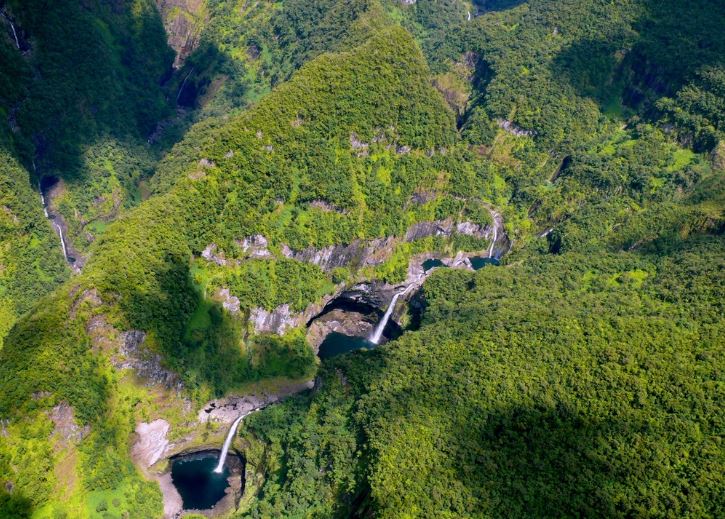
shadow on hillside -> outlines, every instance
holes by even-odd
[[[473,4],[478,10],[478,15],[487,13],[485,12],[501,11],[513,8],[527,2],[529,0],[473,0]]]
[[[144,141],[159,119],[168,109],[160,84],[163,75],[171,68],[173,52],[166,43],[166,35],[157,10],[150,4],[142,7],[118,2],[113,6],[77,3],[49,3],[38,0],[13,2],[12,15],[19,29],[32,46],[23,56],[25,72],[13,87],[25,95],[14,116],[22,133],[26,166],[33,160],[39,171],[69,178],[82,166],[84,148],[104,134],[122,141],[133,140]]]
[[[6,488],[7,482],[4,480],[0,480],[3,488],[0,489],[0,517],[7,518],[22,519],[31,517],[33,510],[32,504],[30,500],[14,491],[7,492]]]
[[[462,463],[457,468],[458,481],[483,503],[491,507],[487,512],[496,517],[611,517],[621,513],[616,504],[626,482],[626,474],[617,471],[602,446],[632,441],[622,431],[632,432],[641,429],[641,425],[587,422],[575,414],[562,409],[518,407],[505,412],[489,416],[481,426],[474,428],[466,426],[454,433],[457,438],[465,438],[460,455]]]
[[[315,363],[314,355],[306,344],[303,336],[269,336],[255,337],[253,342],[246,339],[247,317],[243,312],[233,316],[218,303],[201,295],[193,284],[188,261],[177,258],[167,258],[156,273],[159,291],[137,291],[132,296],[128,314],[133,316],[132,326],[150,333],[158,340],[166,366],[178,374],[190,390],[200,386],[208,387],[218,396],[245,383],[276,377],[298,378],[309,374]],[[143,309],[141,314],[133,309]]]
[[[654,104],[661,97],[674,95],[693,78],[696,72],[706,66],[723,66],[725,62],[725,39],[711,36],[720,33],[725,19],[725,7],[716,7],[708,0],[698,0],[684,4],[675,0],[647,0],[638,19],[632,25],[632,30],[613,22],[601,21],[602,38],[588,38],[575,42],[561,51],[551,64],[552,76],[575,88],[578,94],[596,100],[605,114],[620,115],[627,107],[638,109],[647,116],[658,116]]]

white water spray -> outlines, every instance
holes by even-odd
[[[69,258],[68,256],[66,244],[64,239],[63,232],[61,227],[58,223],[54,222],[53,223],[53,224],[57,231],[59,235],[65,260],[69,263]]]
[[[553,230],[553,228],[549,228],[540,234],[539,237],[542,238],[548,236]]]
[[[389,306],[386,311],[383,317],[374,330],[374,331],[370,338],[370,342],[377,345],[382,337],[383,332],[395,308],[396,303],[400,295],[405,292],[399,292],[394,295]]]
[[[230,446],[234,437],[237,427],[245,415],[241,415],[233,423],[223,445],[222,451],[219,460],[218,464],[214,471],[216,473],[222,473],[226,457]]]
[[[40,190],[40,197],[44,212],[45,217],[48,218],[49,218],[49,214],[47,208],[47,207],[44,196],[42,192],[42,190]]]
[[[13,34],[17,49],[20,50],[20,48],[19,39],[13,22],[9,15],[3,11],[0,11],[3,17],[7,20],[10,25]]]
[[[492,258],[493,256],[494,247],[498,236],[497,235],[497,228],[498,224],[494,219],[494,230],[493,239],[490,246],[489,253],[489,258]]]
[[[12,30],[16,45],[17,49],[20,50],[20,46],[18,37],[16,31],[15,27],[12,21],[10,21],[10,25]]]

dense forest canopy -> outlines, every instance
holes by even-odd
[[[723,515],[723,397],[725,245],[725,3],[701,0],[474,0],[264,0],[57,2],[0,1],[0,517],[163,517],[165,502],[157,480],[168,464],[145,467],[134,452],[136,425],[166,420],[169,443],[202,449],[224,437],[222,426],[197,422],[197,411],[211,400],[315,380],[314,387],[245,418],[234,440],[245,459],[245,484],[228,517],[717,517]],[[497,268],[437,268],[404,304],[402,336],[377,348],[319,360],[305,326],[333,296],[362,282],[404,287],[417,260],[492,254],[497,237],[459,229],[499,229],[511,243]],[[374,261],[328,266],[305,258],[372,244],[379,249]],[[282,310],[298,318],[281,333],[261,333],[254,319]],[[410,231],[434,224],[457,230],[420,236]],[[66,245],[84,261],[69,264]]]

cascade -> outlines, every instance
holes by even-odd
[[[381,338],[386,325],[390,318],[395,307],[398,298],[403,292],[399,292],[394,295],[389,306],[386,311],[383,317],[374,330],[374,331],[370,338],[370,342],[377,345]]]
[[[219,460],[218,464],[214,471],[214,472],[218,473],[222,473],[226,457],[230,446],[237,428],[244,416],[242,415],[237,418],[233,423],[225,440]]]
[[[17,49],[20,50],[20,48],[19,39],[13,22],[9,15],[3,11],[2,10],[2,15],[8,22],[11,28],[16,45]]]
[[[43,207],[45,217],[48,218],[49,218],[49,214],[47,208],[47,207],[44,196],[42,190],[40,190],[40,195],[41,203]]]
[[[493,238],[489,251],[489,258],[492,258],[493,256],[494,247],[497,239],[497,231],[498,223],[497,223],[494,218],[494,233]]]
[[[65,242],[62,229],[60,225],[54,221],[53,225],[56,229],[59,235],[61,242],[63,252],[66,262],[69,262],[69,259]]]

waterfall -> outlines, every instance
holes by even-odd
[[[386,325],[390,318],[395,308],[396,303],[398,298],[404,292],[399,292],[394,295],[389,306],[386,311],[383,317],[374,330],[374,331],[370,338],[370,342],[377,345],[381,338]]]
[[[61,226],[56,222],[54,220],[53,225],[56,229],[59,235],[65,260],[69,263],[69,260],[66,246]]]
[[[176,99],[177,104],[179,100],[187,81],[192,73],[194,72],[194,67],[191,67],[190,71],[189,72],[184,79],[178,91]]]
[[[14,24],[12,20],[8,14],[3,11],[2,12],[2,16],[7,20],[10,25],[13,34],[17,49],[20,50],[19,38],[18,38],[16,30]]]
[[[241,415],[233,423],[225,440],[219,460],[218,464],[214,471],[216,473],[222,473],[226,457],[230,446],[234,437],[237,427],[245,415]]]
[[[490,246],[489,253],[489,258],[493,258],[493,254],[494,248],[497,238],[497,230],[498,224],[494,217],[494,230],[493,239]]]
[[[40,190],[40,195],[41,203],[43,207],[45,217],[48,218],[49,218],[49,214],[47,208],[47,207],[44,196],[42,192],[42,190]]]

